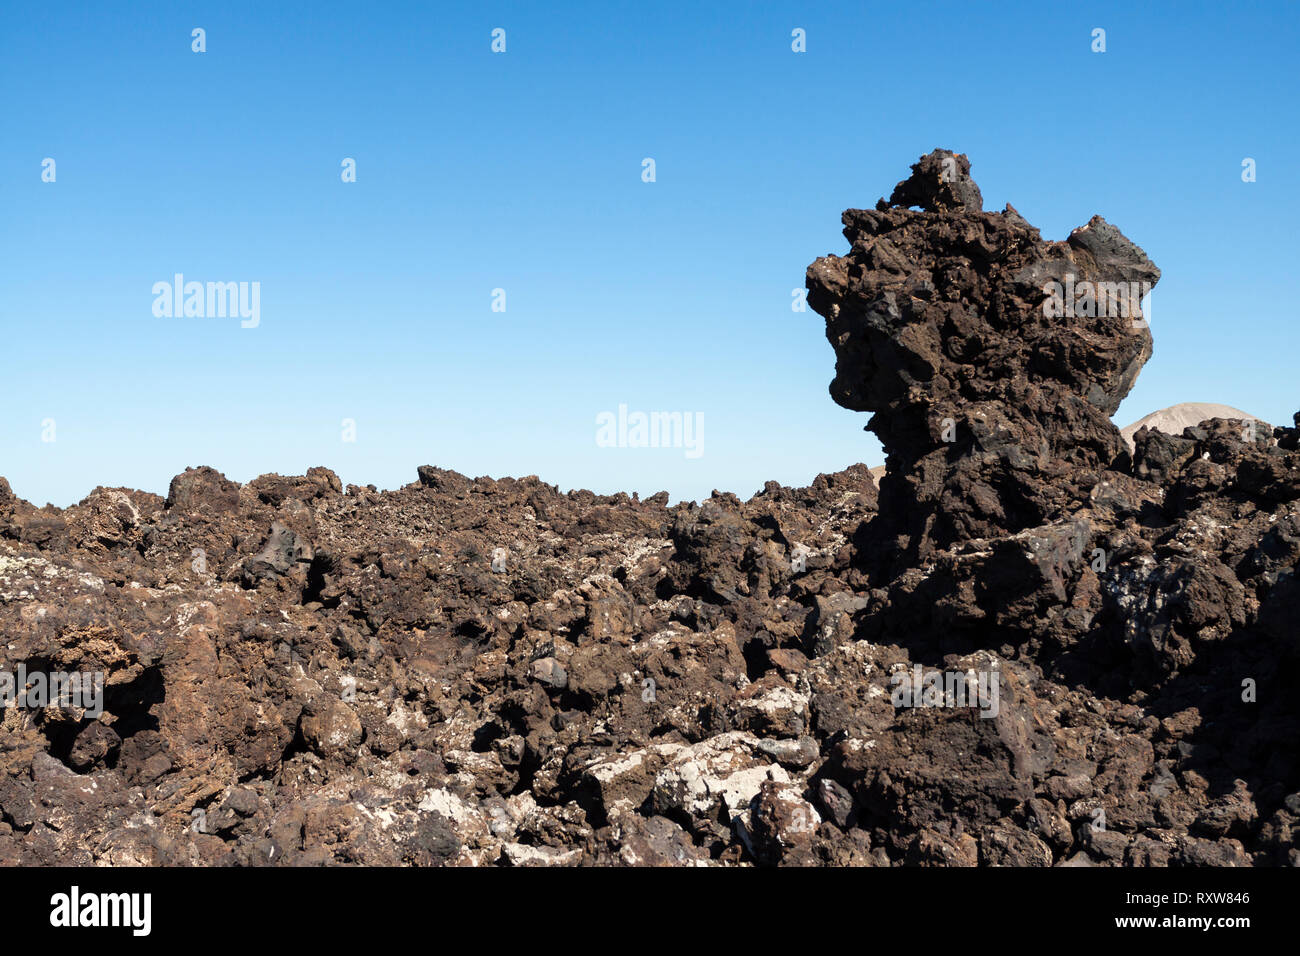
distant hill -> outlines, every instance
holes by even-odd
[[[1254,415],[1226,405],[1212,403],[1186,402],[1152,412],[1122,429],[1121,433],[1130,451],[1134,448],[1133,435],[1144,425],[1167,434],[1181,435],[1184,428],[1196,425],[1205,420],[1212,418],[1255,420],[1265,427],[1271,429],[1271,425]]]

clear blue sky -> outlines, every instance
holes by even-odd
[[[838,408],[826,394],[835,361],[818,316],[789,305],[813,257],[845,250],[838,214],[886,195],[919,156],[937,145],[968,153],[989,209],[1010,203],[1052,239],[1099,213],[1119,226],[1163,268],[1152,320],[1156,354],[1116,418],[1120,425],[1176,401],[1225,402],[1277,423],[1300,407],[1296,282],[1299,6],[1293,3],[854,3],[435,4],[263,3],[4,4],[0,30],[0,402],[0,471],[23,498],[68,505],[99,484],[160,491],[187,465],[211,464],[236,480],[327,464],[347,482],[398,487],[426,462],[474,475],[537,475],[560,486],[702,498],[716,487],[748,496],[769,479],[804,485],[818,472],[884,460],[863,416]],[[260,327],[242,330],[237,319],[155,318],[151,287],[180,271],[190,280],[261,282]],[[702,413],[704,451],[597,447],[596,416],[618,408]],[[343,158],[356,158],[357,183],[340,182]],[[1242,158],[1257,160],[1258,182],[1241,182]],[[206,29],[207,53],[191,52],[192,28]],[[791,52],[793,28],[806,29],[807,53]],[[494,27],[506,29],[506,53],[489,50]],[[506,289],[507,312],[491,312],[492,289]],[[1091,52],[1093,28],[1106,29],[1106,53]],[[657,182],[642,182],[642,158],[655,158]],[[56,182],[41,182],[43,158],[56,159]],[[356,442],[342,442],[342,419],[356,420]],[[55,442],[42,442],[44,420],[55,420]]]

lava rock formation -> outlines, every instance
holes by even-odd
[[[393,492],[347,486],[326,468],[238,484],[205,467],[176,476],[167,496],[100,487],[71,509],[33,508],[0,482],[0,672],[104,674],[103,713],[55,702],[0,711],[0,864],[823,865],[1271,865],[1300,863],[1300,715],[1288,684],[1296,672],[1300,545],[1300,426],[1264,431],[1216,418],[1173,435],[1139,429],[1131,453],[1110,419],[1153,349],[1135,297],[1160,277],[1145,253],[1099,217],[1060,242],[1046,242],[1014,209],[985,213],[966,156],[935,150],[874,210],[844,212],[848,255],[819,258],[808,270],[809,303],[824,317],[837,362],[832,398],[870,417],[889,457],[880,489],[860,464],[796,490],[771,483],[747,501],[719,492],[701,504],[559,491],[535,478],[490,480],[422,465],[416,482]]]

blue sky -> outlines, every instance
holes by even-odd
[[[769,479],[803,485],[819,472],[884,460],[864,416],[836,407],[826,393],[835,363],[818,315],[791,312],[791,295],[814,257],[845,250],[838,214],[886,195],[920,155],[939,145],[969,154],[988,209],[1009,203],[1055,240],[1099,212],[1142,246],[1164,271],[1154,302],[1155,355],[1116,418],[1119,425],[1177,401],[1226,402],[1278,423],[1299,408],[1294,250],[1300,207],[1296,66],[1300,11],[1296,4],[1112,3],[194,4],[8,4],[0,27],[1,474],[28,500],[69,505],[100,484],[160,491],[187,465],[211,464],[237,480],[328,465],[347,482],[398,487],[426,462],[473,475],[536,475],[561,487],[703,498],[716,488],[748,496]],[[151,287],[179,272],[191,280],[260,282],[260,326],[245,330],[235,318],[155,318]],[[598,447],[596,416],[619,408],[701,414],[703,450]],[[340,181],[343,158],[357,160],[357,182]],[[792,29],[806,30],[807,53],[791,52]],[[1257,182],[1241,182],[1243,158],[1257,161]],[[489,49],[495,27],[506,29],[506,53]],[[206,30],[206,53],[191,52],[193,28]],[[1106,53],[1091,52],[1095,27],[1106,29]],[[44,158],[56,160],[56,182],[41,182]],[[642,182],[643,158],[655,159],[656,182]],[[506,312],[490,309],[496,288],[506,289]],[[355,442],[344,441],[343,419],[355,421]]]

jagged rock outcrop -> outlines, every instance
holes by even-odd
[[[1296,640],[1283,637],[1276,622],[1296,611],[1292,536],[1300,490],[1295,431],[1250,420],[1213,418],[1171,436],[1147,427],[1137,430],[1130,455],[1110,419],[1153,349],[1139,304],[1160,273],[1140,249],[1099,216],[1061,242],[1044,242],[1016,211],[983,212],[966,157],[936,149],[874,211],[848,210],[843,217],[850,253],[819,259],[808,268],[809,302],[824,318],[837,361],[831,396],[845,407],[866,411],[888,454],[877,516],[854,536],[874,605],[854,636],[907,647],[914,658],[933,659],[985,649],[1033,666],[1049,680],[1139,707],[1152,732],[1143,741],[1190,790],[1267,796],[1274,807],[1300,784],[1291,733],[1300,727],[1281,674],[1295,672]],[[1137,797],[1123,810],[1136,820],[1121,845],[1112,830],[1102,842],[1126,860],[1150,828],[1164,841],[1169,817]],[[1202,812],[1180,816],[1193,832],[1206,827]],[[1195,745],[1172,729],[1198,727]]]
[[[881,513],[896,517],[889,530],[900,540],[879,542],[896,552],[895,561],[913,565],[960,540],[1043,525],[1080,495],[1076,475],[1110,465],[1125,448],[1110,419],[1151,353],[1151,335],[1141,317],[1139,300],[1161,275],[1145,253],[1099,216],[1061,242],[1047,242],[1010,206],[1000,213],[983,212],[966,157],[936,150],[913,167],[913,174],[873,210],[847,210],[842,217],[851,252],[819,259],[808,268],[808,303],[825,318],[837,361],[831,396],[845,408],[874,412],[870,425],[886,448],[888,471],[881,485]],[[1043,290],[1052,282],[1061,287],[1057,300]]]
[[[208,467],[177,475],[166,496],[99,487],[73,508],[33,508],[0,480],[0,674],[21,673],[26,700],[0,712],[0,864],[819,865],[1300,865],[1300,707],[1293,694],[1300,613],[1300,430],[1212,418],[1172,434],[1140,428],[1130,451],[1109,419],[1152,349],[1130,297],[1160,276],[1144,253],[1099,217],[1061,242],[1047,242],[1012,209],[986,213],[966,157],[936,150],[874,210],[844,213],[849,253],[817,260],[808,271],[809,300],[825,317],[838,362],[832,397],[865,412],[889,452],[881,483],[861,464],[797,490],[770,483],[748,500],[720,492],[700,504],[560,491],[534,478],[489,480],[425,465],[404,489],[344,486],[328,468],[237,483]],[[99,702],[43,699],[33,674],[94,672],[104,681]]]

